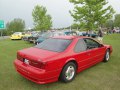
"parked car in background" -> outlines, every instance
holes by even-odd
[[[56,31],[52,32],[47,32],[40,35],[36,41],[35,44],[38,44],[51,37],[59,36],[63,36],[67,35],[63,32],[59,31]]]
[[[69,82],[73,80],[75,78],[76,74],[102,61],[107,62],[109,61],[110,55],[112,52],[112,46],[108,45],[104,45],[92,39],[92,38],[80,36],[60,36],[51,38],[45,40],[39,44],[33,47],[21,50],[17,52],[17,58],[14,62],[15,67],[18,73],[22,75],[24,77],[36,83],[40,84],[44,84],[52,82],[54,82],[60,79],[61,80],[64,82]]]
[[[89,34],[87,35],[88,37],[97,38],[98,36],[98,34],[94,33],[93,34]]]
[[[83,36],[84,31],[77,31],[77,35],[79,36]]]
[[[42,33],[40,32],[36,32],[34,33],[29,37],[28,38],[28,42],[32,43],[36,43],[34,42],[38,39],[39,35],[40,37]]]
[[[11,41],[12,40],[22,39],[22,38],[24,35],[24,33],[20,32],[17,32],[13,33],[10,37]]]
[[[29,33],[25,33],[25,34],[22,38],[22,40],[27,41],[28,40],[28,36],[29,38],[32,34],[30,31]]]
[[[97,38],[98,36],[98,34],[94,32],[91,33],[87,32],[83,32],[83,36],[89,36],[87,37]]]
[[[63,32],[68,36],[70,35],[71,36],[77,36],[78,35],[77,32],[73,31],[67,31]]]

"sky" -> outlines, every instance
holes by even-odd
[[[69,3],[69,0],[0,0],[0,20],[4,20],[5,23],[12,21],[15,18],[20,18],[24,20],[25,20],[26,26],[26,28],[33,28],[33,24],[32,11],[34,8],[34,6],[39,5],[45,6],[47,8],[48,14],[50,14],[52,17],[53,24],[53,28],[58,28],[70,26],[73,22],[73,19],[69,13],[69,10],[73,10],[74,6],[73,4]],[[120,0],[108,0],[110,5],[112,5],[114,9],[117,12],[115,13],[120,13]]]

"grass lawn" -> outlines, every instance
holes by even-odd
[[[75,80],[74,80],[70,83],[63,83],[59,81],[60,82],[50,83],[52,84],[39,85],[28,80],[19,75],[15,70],[13,63],[16,57],[16,52],[21,49],[33,46],[33,45],[23,41],[17,40],[19,41],[4,40],[0,40],[0,90],[120,90],[120,34],[116,34],[112,35],[108,35],[104,37],[104,43],[109,44],[113,46],[113,52],[111,56],[110,60],[108,63],[104,63],[102,62],[80,73],[76,76]]]

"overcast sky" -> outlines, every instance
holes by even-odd
[[[69,26],[73,23],[73,19],[70,15],[68,11],[73,9],[73,4],[69,3],[69,0],[0,0],[0,20],[4,20],[5,22],[5,23],[14,19],[15,18],[20,18],[24,20],[25,20],[26,24],[26,28],[31,28],[33,27],[32,12],[33,9],[35,5],[42,5],[46,7],[48,11],[48,12],[52,17],[53,23],[53,27],[56,28],[61,27],[65,27]],[[111,5],[112,5],[116,12],[116,13],[120,13],[120,0],[108,0]]]

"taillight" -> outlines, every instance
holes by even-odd
[[[29,61],[29,65],[42,69],[45,69],[46,65],[46,63],[39,61]]]
[[[21,56],[20,57],[18,53],[17,55],[17,59],[23,62],[23,58]]]

